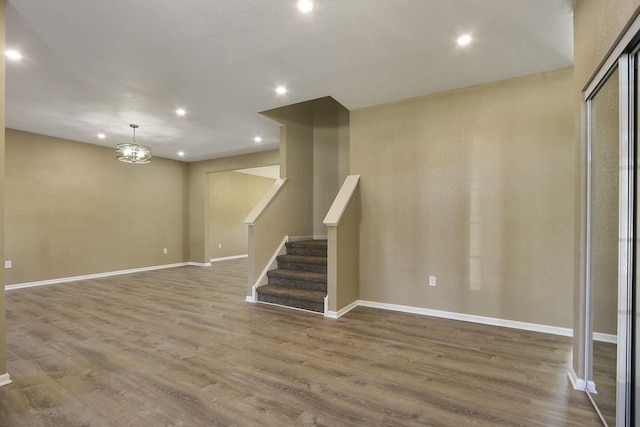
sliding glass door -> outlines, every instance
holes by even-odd
[[[587,291],[587,332],[585,353],[587,389],[590,398],[605,424],[611,426],[630,426],[632,421],[630,412],[632,344],[632,292],[635,273],[634,265],[635,193],[635,105],[637,97],[635,84],[637,80],[636,53],[622,55],[617,62],[587,94],[587,143],[588,157],[587,198],[587,269],[586,273]]]
[[[618,272],[619,184],[619,72],[617,67],[588,102],[589,126],[589,146],[590,162],[588,186],[589,190],[589,228],[588,251],[589,255],[588,276],[590,304],[591,348],[591,374],[587,389],[602,415],[611,426],[615,426],[616,397]]]

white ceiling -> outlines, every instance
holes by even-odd
[[[572,65],[572,0],[315,0],[315,10],[308,16],[299,12],[293,0],[7,0],[7,47],[22,50],[23,61],[6,64],[6,127],[107,146],[132,139],[129,123],[138,123],[137,142],[150,146],[154,155],[180,160],[176,152],[184,149],[186,162],[277,148],[279,139],[278,125],[257,112],[329,95],[352,109],[564,67]],[[456,38],[466,32],[475,38],[469,47],[457,47]],[[285,84],[290,92],[284,96],[275,95],[274,88]],[[173,110],[184,106],[188,115],[178,118]],[[108,135],[104,142],[95,137],[100,131]],[[252,140],[257,135],[264,139],[259,145]]]

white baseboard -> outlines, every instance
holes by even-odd
[[[429,316],[454,320],[464,321],[494,326],[504,327],[570,337],[573,337],[573,330],[569,328],[564,328],[552,326],[516,321],[473,315],[429,309],[417,307],[384,303],[362,300],[358,300],[352,309],[356,306],[361,306],[402,312]]]
[[[258,304],[262,304],[269,305],[281,308],[300,311],[302,312],[309,313],[317,315],[323,315],[323,313],[318,312],[310,310],[300,308],[277,304],[263,301],[257,301]]]
[[[211,263],[229,260],[240,259],[244,258],[248,258],[248,254],[240,254],[242,255],[238,255],[223,257],[209,259]]]
[[[7,373],[0,375],[0,387],[12,384],[12,382],[8,373]]]
[[[613,344],[617,344],[617,335],[601,333],[594,332],[593,335],[593,340],[595,341],[609,343]]]
[[[586,384],[586,391],[591,394],[594,395],[596,395],[597,394],[595,382],[591,381],[587,381]]]
[[[255,303],[256,301],[254,296],[246,296],[245,301],[246,302],[251,303]]]
[[[327,240],[328,238],[328,236],[326,235],[314,235],[313,238],[313,240]]]
[[[573,368],[570,368],[570,372],[567,374],[570,382],[572,386],[575,390],[584,391],[586,390],[586,381],[583,379],[578,378]]]
[[[325,315],[326,317],[334,319],[337,319],[341,317],[349,312],[358,306],[360,301],[357,300],[336,312],[334,311],[327,311]]]
[[[192,266],[203,267],[211,267],[211,262],[199,263],[201,262],[187,262],[182,265]]]
[[[117,275],[129,274],[134,273],[163,269],[179,267],[187,265],[194,265],[194,263],[186,263],[178,263],[145,267],[123,270],[107,272],[85,275],[54,279],[40,281],[28,282],[16,284],[6,285],[4,290],[11,290],[32,287],[43,286],[62,283],[101,278]]]

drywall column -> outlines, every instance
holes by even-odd
[[[343,184],[346,178],[350,173],[350,169],[349,165],[350,161],[350,111],[341,105],[338,111],[339,118],[338,125],[339,126],[338,133],[338,179],[339,187]]]
[[[582,94],[583,90],[619,36],[639,12],[640,0],[619,0],[613,8],[607,2],[589,1],[579,1],[574,9],[574,85],[573,96],[575,163],[576,167],[575,180],[575,209],[574,278],[573,318],[574,334],[573,369],[578,378],[582,378],[585,371],[585,365],[583,348],[585,344],[585,270],[585,256],[583,251],[586,246],[586,159],[587,153],[583,131]]]
[[[6,354],[6,329],[5,314],[4,269],[0,268],[0,283],[2,283],[3,291],[0,295],[0,386],[8,384],[11,382],[7,373]],[[5,137],[5,133],[1,131],[0,136],[0,235],[0,259],[4,260],[4,168],[5,160],[4,155]],[[5,129],[5,58],[3,54],[0,59],[0,119],[1,129]],[[5,48],[5,0],[0,0],[0,47],[3,52]]]
[[[326,236],[327,231],[323,221],[344,180],[348,174],[349,152],[348,140],[349,136],[349,111],[331,97],[325,97],[313,101],[313,204],[314,228],[313,233],[316,238],[321,238]]]

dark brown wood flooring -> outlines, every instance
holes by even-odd
[[[211,268],[185,267],[11,291],[6,292],[8,368],[15,384],[0,389],[0,426],[254,426],[322,425],[327,426],[593,426],[601,425],[585,394],[571,390],[566,376],[571,355],[571,339],[548,335],[360,307],[338,320],[326,319],[319,315],[266,305],[245,303],[246,259],[216,263]]]

